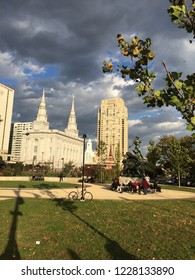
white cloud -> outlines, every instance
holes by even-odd
[[[14,57],[8,52],[0,52],[0,77],[3,78],[9,79],[9,78],[13,79],[17,79],[22,77],[24,76],[23,69],[23,68],[17,65],[12,61],[14,61]]]
[[[128,123],[129,128],[131,128],[131,127],[139,124],[143,124],[142,120],[138,119],[136,120],[129,120]]]
[[[37,64],[32,62],[33,61],[24,61],[16,62],[14,57],[15,56],[10,53],[6,52],[0,52],[0,77],[3,78],[3,77],[7,79],[22,79],[32,75],[33,74],[40,74],[44,72],[45,70],[46,69]]]
[[[25,70],[29,70],[30,72],[25,74],[25,75],[30,76],[33,74],[33,75],[36,74],[40,74],[45,72],[45,68],[43,67],[39,67],[41,66],[34,63],[31,62],[33,61],[27,61],[29,62],[25,62],[22,66],[23,69]]]
[[[160,130],[172,131],[176,129],[180,129],[184,125],[182,121],[173,122],[169,122],[167,121],[165,122],[164,122],[156,124],[156,127],[162,129]]]

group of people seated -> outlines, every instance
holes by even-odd
[[[133,194],[136,193],[141,194],[141,191],[143,191],[144,195],[148,195],[147,194],[149,190],[153,192],[161,192],[161,188],[158,184],[158,182],[156,179],[153,184],[150,184],[149,180],[145,177],[140,181],[141,180],[131,181],[131,180],[126,184],[123,183],[121,177],[121,176],[118,178],[113,179],[113,181],[111,185],[111,190],[114,191],[123,192],[124,190],[128,192]]]
[[[44,177],[42,176],[37,176],[33,175],[31,179],[31,181],[44,181]]]

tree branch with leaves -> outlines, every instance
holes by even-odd
[[[121,34],[117,34],[118,46],[120,48],[122,55],[130,58],[129,65],[118,65],[116,68],[111,61],[103,61],[103,65],[102,69],[104,73],[111,73],[116,71],[120,73],[123,79],[131,79],[137,84],[136,89],[139,96],[143,98],[144,103],[149,107],[162,107],[163,105],[175,107],[177,111],[181,113],[183,119],[185,119],[187,123],[187,129],[192,131],[195,130],[195,118],[194,114],[195,110],[195,73],[187,75],[185,79],[182,79],[182,72],[170,72],[167,67],[164,61],[162,63],[166,73],[164,89],[156,89],[153,87],[153,83],[156,77],[156,73],[150,71],[150,63],[155,59],[155,54],[151,47],[152,42],[150,38],[143,40],[136,36],[131,39],[131,41],[127,41]],[[181,1],[170,1],[172,4],[168,10],[169,15],[174,23],[178,23],[180,28],[185,28],[187,32],[195,34],[195,0],[191,1],[191,6],[187,5],[187,1]]]
[[[173,23],[178,24],[178,27],[181,28],[185,28],[188,33],[192,33],[195,39],[195,0],[188,1],[186,0],[169,0],[169,1],[172,5],[169,7],[168,12],[169,16],[170,16]]]

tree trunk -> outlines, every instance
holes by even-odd
[[[178,186],[181,187],[181,175],[179,170],[178,173]]]

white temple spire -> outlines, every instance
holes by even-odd
[[[45,100],[45,91],[43,88],[43,92],[40,104],[38,108],[38,111],[36,119],[33,123],[33,129],[36,130],[45,130],[49,129],[49,125],[47,117],[46,103]]]
[[[72,94],[72,101],[71,114],[74,115],[75,115],[74,102],[74,96]]]
[[[76,120],[76,116],[74,106],[74,96],[72,96],[72,103],[71,110],[69,116],[67,127],[65,130],[65,133],[70,136],[77,137],[78,137],[78,132]]]

